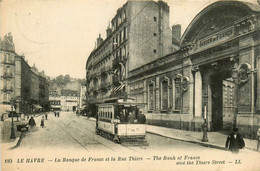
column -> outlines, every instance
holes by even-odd
[[[148,104],[150,102],[146,99],[148,99],[147,94],[146,80],[147,79],[144,79],[143,84],[143,103],[146,103],[147,105],[145,105],[145,111],[143,112],[147,112],[148,108]]]
[[[260,95],[260,56],[258,56],[257,59],[257,68],[256,66],[257,70],[257,80],[256,78],[257,86],[257,90],[256,88],[257,92],[257,96],[258,98],[257,97],[256,109],[258,114],[260,111],[260,97],[259,99]]]
[[[160,108],[160,91],[159,86],[160,88],[159,83],[160,85],[159,78],[157,75],[156,80],[155,91],[156,99],[155,97],[156,105],[156,110],[158,110],[159,112]]]
[[[202,115],[202,79],[200,71],[199,70],[195,72],[195,117],[201,117]]]

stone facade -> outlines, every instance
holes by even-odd
[[[18,113],[23,113],[27,114],[32,112],[35,105],[41,105],[46,110],[48,110],[49,98],[48,100],[49,94],[48,89],[48,82],[44,75],[38,71],[35,67],[30,67],[24,56],[21,56],[15,53],[15,49],[14,47],[12,35],[8,33],[1,42],[1,68],[0,66],[1,74],[1,102],[0,100],[1,108],[1,114],[8,114],[11,110],[10,101],[11,99],[15,100],[13,109]],[[44,97],[42,96],[44,93]]]
[[[130,88],[129,97],[135,98],[139,102],[147,103],[146,109],[147,119],[148,123],[158,125],[187,130],[202,131],[202,123],[206,120],[210,131],[230,130],[234,126],[239,127],[244,136],[250,138],[255,138],[256,132],[260,126],[259,103],[260,79],[259,75],[260,35],[260,14],[259,16],[260,7],[249,3],[231,1],[215,2],[200,12],[192,21],[183,35],[180,41],[181,48],[177,51],[149,63],[129,72],[128,82]]]
[[[75,111],[79,110],[80,96],[78,92],[79,91],[69,90],[62,90],[61,93],[61,110],[64,111]]]
[[[178,42],[176,34],[168,35],[167,30],[165,35],[154,39],[150,35],[152,28],[156,29],[163,23],[164,27],[168,27],[167,16],[168,6],[163,2],[152,2],[149,6],[147,1],[142,3],[136,2],[128,3],[118,10],[117,14],[112,21],[112,33],[114,39],[112,48],[107,46],[109,52],[107,65],[111,68],[105,70],[112,86],[108,88],[110,94],[120,91],[123,95],[134,99],[138,102],[145,103],[145,111],[147,119],[147,123],[161,126],[194,131],[202,131],[202,125],[205,121],[210,131],[229,131],[233,127],[239,127],[246,138],[255,138],[256,132],[260,125],[260,56],[260,6],[249,3],[234,1],[221,1],[213,3],[201,11],[191,22]],[[88,59],[86,67],[87,73],[87,96],[88,100],[92,99],[97,102],[102,102],[103,96],[99,96],[102,92],[102,81],[107,80],[102,77],[102,70],[95,70],[96,65],[100,65],[98,58],[92,56],[99,52],[94,50]],[[167,34],[170,41],[180,45],[174,52],[168,51]],[[126,40],[115,37],[125,25],[127,29]],[[121,23],[117,20],[126,8],[126,22]],[[131,11],[141,17],[132,22]],[[147,36],[149,41],[149,48],[142,44]],[[127,44],[127,52],[121,53],[120,48]],[[140,31],[145,28],[144,24],[149,26],[145,32]],[[151,49],[155,49],[156,55],[151,53]],[[108,42],[112,40],[108,38],[102,42]],[[131,4],[140,4],[135,8]],[[159,18],[166,19],[159,22]],[[153,36],[160,36],[159,32]],[[164,11],[158,13],[157,9]],[[180,29],[177,25],[174,29]],[[114,59],[111,66],[111,58]],[[147,60],[148,55],[151,60]],[[101,48],[102,43],[97,49]]]
[[[171,31],[169,27],[169,7],[165,2],[161,1],[156,2],[152,1],[129,1],[118,9],[116,14],[107,29],[107,36],[105,40],[102,39],[101,34],[97,39],[96,46],[88,58],[86,65],[86,75],[87,99],[89,103],[93,103],[104,100],[104,98],[124,96],[128,86],[127,80],[129,71],[148,63],[169,53],[173,50],[172,46]]]
[[[15,51],[15,47],[13,41],[12,35],[9,33],[8,35],[4,36],[4,38],[1,42],[1,50],[0,54],[1,58],[0,69],[0,80],[1,78],[0,87],[1,94],[0,101],[0,108],[1,116],[11,111],[10,100],[15,97],[15,86],[14,88],[15,82],[15,55],[16,57]]]
[[[26,57],[17,55],[15,58],[15,89],[15,95],[18,101],[18,107],[17,109],[18,113],[26,113],[24,114],[30,113],[30,107],[31,87],[31,68],[25,60],[25,58]]]

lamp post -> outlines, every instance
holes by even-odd
[[[10,100],[11,108],[12,116],[11,129],[11,134],[10,138],[13,139],[17,138],[15,136],[14,129],[13,116],[13,109],[14,103],[14,99],[12,99]]]
[[[238,106],[238,101],[237,103],[238,97],[238,83],[239,79],[238,76],[238,72],[237,68],[238,64],[236,63],[235,63],[233,68],[232,71],[231,75],[234,83],[234,107],[233,122],[233,128],[236,128],[237,124],[237,120]]]
[[[207,110],[205,109],[207,109],[205,105],[204,110],[204,122],[202,126],[203,126],[202,130],[203,128],[203,135],[202,142],[208,142],[207,132],[208,130],[207,121],[207,117],[206,113],[207,115]]]

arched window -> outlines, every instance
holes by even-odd
[[[149,84],[148,89],[148,109],[150,110],[154,110],[155,103],[154,102],[155,100],[154,95],[155,97],[154,90],[154,83],[153,82]]]
[[[168,82],[167,81],[163,81],[162,84],[162,110],[167,110],[168,108]]]
[[[175,93],[174,99],[175,103],[174,107],[175,105],[175,110],[178,111],[182,110],[181,109],[181,77],[176,77],[174,80],[174,86],[175,90],[174,95]]]
[[[164,79],[161,83],[161,109],[164,110],[168,110],[169,106],[169,80],[168,78],[164,78]]]

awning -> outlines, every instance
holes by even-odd
[[[51,105],[51,108],[60,109],[61,107],[62,106],[56,105]]]
[[[33,104],[34,108],[37,109],[43,109],[43,107],[37,104]]]
[[[126,84],[122,84],[118,86],[113,88],[111,93],[116,92],[122,90],[125,85]]]

